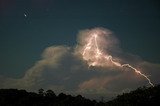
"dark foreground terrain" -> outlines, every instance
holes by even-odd
[[[149,105],[154,105],[152,106],[160,105],[160,85],[156,85],[158,86],[146,88],[146,87],[139,88],[134,91],[132,91],[129,93],[125,93],[121,95],[119,95],[114,99],[110,101],[106,102],[98,102],[94,100],[90,100],[85,98],[80,95],[76,96],[67,95],[63,93],[58,94],[60,95],[55,95],[55,94],[52,90],[48,90],[44,92],[43,88],[39,90],[39,93],[30,92],[24,91],[26,90],[8,89],[0,89],[0,106],[43,106],[41,105],[46,106],[129,106],[142,105],[140,106]]]

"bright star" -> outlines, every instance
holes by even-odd
[[[24,13],[25,19],[27,16],[28,15]]]

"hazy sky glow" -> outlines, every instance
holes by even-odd
[[[160,75],[160,48],[156,45],[160,45],[160,26],[160,13],[159,2],[156,0],[140,0],[138,1],[132,0],[66,0],[11,0],[0,0],[0,37],[1,35],[0,44],[0,56],[1,60],[0,65],[0,82],[1,80],[0,88],[21,88],[29,90],[36,90],[40,88],[52,89],[58,92],[62,91],[75,94],[82,94],[91,97],[91,96],[104,95],[110,97],[118,93],[134,89],[140,86],[149,85],[145,79],[132,71],[126,70],[125,71],[114,67],[88,67],[87,61],[83,58],[81,53],[84,48],[84,44],[90,39],[87,38],[88,34],[97,28],[103,29],[105,32],[110,34],[109,39],[104,38],[100,40],[102,46],[100,48],[106,53],[112,54],[116,60],[123,63],[121,64],[128,63],[140,70],[148,76],[154,84],[160,83],[160,79],[158,75]]]

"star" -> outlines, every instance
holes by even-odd
[[[27,14],[25,13],[24,12],[24,17],[27,18]]]

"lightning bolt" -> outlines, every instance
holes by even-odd
[[[105,54],[99,49],[98,40],[99,39],[100,39],[97,32],[94,33],[90,35],[92,36],[87,40],[87,44],[84,45],[84,48],[82,53],[83,59],[88,61],[88,65],[91,66],[102,66],[104,65],[104,61],[101,61],[105,59],[106,62],[110,61],[113,64],[118,67],[124,68],[125,67],[132,69],[134,72],[140,75],[146,79],[150,85],[154,87],[154,85],[148,77],[144,74],[129,64],[122,64],[118,62],[114,61],[114,60],[111,55]]]

